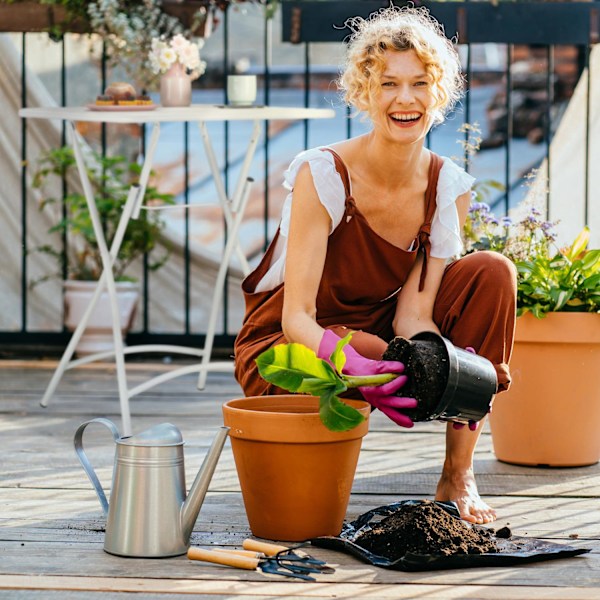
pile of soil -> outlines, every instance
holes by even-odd
[[[443,343],[426,340],[417,340],[413,341],[399,336],[393,339],[389,344],[382,358],[386,360],[401,361],[405,366],[405,373],[408,377],[408,381],[399,391],[396,395],[418,399],[418,406],[414,409],[402,410],[414,421],[421,421],[428,420],[434,414],[448,382],[449,368],[447,353]]]
[[[494,530],[481,527],[474,527],[451,515],[436,503],[424,499],[422,503],[402,506],[399,510],[381,520],[378,524],[372,525],[370,530],[356,537],[353,542],[376,555],[381,556],[393,561],[400,559],[407,553],[426,555],[448,556],[458,554],[483,554],[499,552]]]

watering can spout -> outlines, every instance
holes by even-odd
[[[181,526],[183,537],[188,542],[216,467],[229,431],[229,427],[221,427],[213,441],[211,446],[193,483],[191,488],[182,508],[181,515]]]

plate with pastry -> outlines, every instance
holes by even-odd
[[[133,86],[126,82],[116,82],[110,84],[101,95],[97,96],[95,102],[87,105],[88,110],[103,111],[132,111],[153,110],[158,107],[147,94],[138,94]]]
[[[95,103],[86,105],[86,108],[93,111],[144,111],[155,110],[159,105],[154,103],[144,104],[123,105],[119,104],[115,104],[101,105]]]

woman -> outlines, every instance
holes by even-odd
[[[402,372],[403,364],[380,360],[389,342],[396,334],[408,338],[424,330],[440,333],[461,348],[471,347],[494,363],[501,392],[510,386],[508,364],[513,342],[516,300],[515,272],[511,263],[498,254],[481,252],[450,262],[462,249],[460,235],[470,201],[473,178],[448,159],[439,157],[424,147],[425,135],[452,108],[463,88],[458,53],[425,9],[389,7],[364,20],[353,18],[347,63],[339,81],[347,102],[372,119],[371,132],[328,147],[305,151],[295,158],[286,174],[286,185],[292,191],[286,202],[279,231],[258,267],[242,284],[247,303],[246,318],[235,344],[236,376],[247,395],[284,393],[260,379],[254,360],[263,351],[278,343],[300,342],[327,360],[340,337],[354,330],[345,368],[347,373]],[[477,523],[493,522],[496,512],[480,498],[473,475],[473,454],[481,428],[447,425],[446,457],[435,499],[456,502],[463,519]],[[363,397],[400,426],[413,426],[402,410],[416,405],[414,400],[394,396],[407,379],[403,375],[384,387],[360,389]]]

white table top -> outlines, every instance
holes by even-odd
[[[91,110],[86,107],[45,107],[25,108],[19,109],[19,116],[28,118],[61,119],[59,120],[113,123],[144,123],[167,122],[200,121],[284,120],[313,119],[333,118],[336,112],[332,109],[327,109],[265,106],[235,107],[201,104],[194,104],[188,107],[174,108],[165,108],[160,106],[153,110],[105,111]]]

